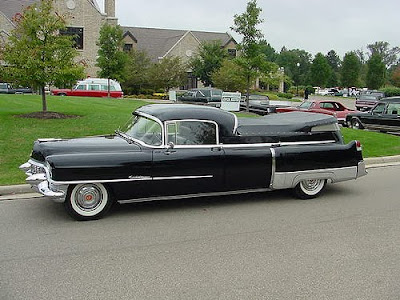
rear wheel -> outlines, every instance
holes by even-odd
[[[113,202],[107,189],[103,184],[99,183],[88,183],[86,184],[80,184],[70,187],[67,198],[64,203],[65,209],[74,219],[79,220],[91,220],[98,219],[102,217],[108,212],[111,207]]]
[[[57,95],[62,96],[66,96],[66,94],[64,93],[60,93]]]
[[[324,179],[313,179],[309,180],[303,180],[298,183],[294,189],[294,192],[295,196],[301,199],[309,199],[317,197],[323,190],[324,189],[326,184],[326,180]]]

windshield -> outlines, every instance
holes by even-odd
[[[360,100],[373,101],[377,101],[379,97],[377,96],[379,95],[374,94],[376,95],[370,94],[361,94],[359,98]]]
[[[299,105],[299,108],[308,109],[311,107],[312,103],[313,102],[306,101],[302,103]]]
[[[162,130],[161,125],[157,122],[151,119],[140,116],[133,116],[130,120],[120,131],[124,133],[130,138],[141,141],[148,145],[154,146],[158,146],[162,145]]]

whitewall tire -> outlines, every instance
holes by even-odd
[[[67,198],[64,203],[65,208],[72,217],[77,220],[89,220],[98,219],[104,216],[108,211],[111,207],[113,202],[107,189],[103,184],[99,183],[87,183],[71,186],[69,189]]]
[[[314,179],[310,180],[303,180],[298,183],[294,189],[294,192],[297,197],[301,199],[309,199],[317,197],[323,190],[325,188],[326,184],[326,180],[324,179]]]

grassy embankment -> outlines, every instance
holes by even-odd
[[[39,138],[60,137],[65,138],[112,133],[117,128],[127,122],[131,112],[138,107],[147,103],[143,101],[128,99],[106,99],[94,98],[60,97],[48,96],[48,110],[79,116],[79,118],[69,119],[44,120],[20,118],[17,115],[41,111],[41,100],[39,95],[0,95],[0,185],[24,183],[25,175],[18,169],[19,165],[27,161],[32,148],[33,141]],[[374,132],[359,131],[346,128],[342,130],[346,142],[356,138],[362,142],[365,157],[394,155],[400,154],[400,137]],[[240,112],[239,116],[248,116]]]

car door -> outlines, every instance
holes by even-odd
[[[269,188],[272,175],[272,157],[271,146],[266,144],[251,144],[237,145],[231,144],[233,145],[224,145],[225,161],[225,185],[227,190],[239,190],[262,189]]]
[[[378,130],[382,129],[383,124],[382,123],[382,117],[385,111],[386,107],[386,103],[383,102],[378,104],[369,112],[361,115],[359,117],[365,129],[373,129]]]
[[[380,128],[379,129],[383,131],[400,131],[400,103],[388,103],[386,109],[379,120],[379,124]]]
[[[154,195],[159,195],[168,196],[215,192],[224,190],[224,152],[218,141],[218,127],[216,123],[210,121],[192,120],[180,120],[166,122],[166,143],[170,145],[163,149],[153,149],[152,184],[152,188]]]

